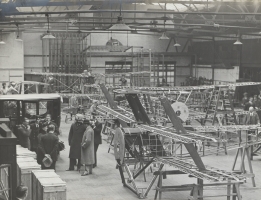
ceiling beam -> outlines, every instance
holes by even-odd
[[[125,4],[131,4],[135,3],[139,4],[143,3],[147,4],[160,3],[181,4],[189,4],[218,5],[256,5],[261,3],[259,2],[254,2],[234,1],[194,1],[186,0],[182,1],[178,0],[123,0],[124,5]],[[18,7],[27,7],[48,6],[63,6],[68,5],[66,6],[83,5],[99,5],[106,4],[106,5],[114,3],[119,3],[119,0],[108,0],[84,1],[78,1],[72,2],[68,1],[64,2],[56,2],[38,1],[24,2],[20,0],[13,3],[14,4]]]

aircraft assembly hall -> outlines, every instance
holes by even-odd
[[[162,200],[261,200],[261,74],[261,0],[0,0],[0,200],[133,200],[137,199]]]

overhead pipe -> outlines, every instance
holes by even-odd
[[[246,13],[226,12],[186,12],[188,11],[183,12],[179,12],[172,10],[165,10],[167,11],[162,10],[158,11],[159,10],[121,10],[121,13],[132,13],[151,14],[167,14],[174,15],[176,14],[181,15],[179,14],[188,15],[219,15],[238,16],[236,15],[243,16],[260,16],[261,14],[261,13]],[[16,15],[32,15],[43,14],[41,15],[50,14],[64,14],[83,13],[111,13],[111,12],[115,13],[115,10],[67,10],[65,11],[47,11],[27,12],[12,12],[4,13],[5,16]]]

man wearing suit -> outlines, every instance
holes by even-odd
[[[77,169],[78,171],[81,167],[81,146],[83,135],[86,129],[86,125],[83,122],[84,115],[78,114],[75,116],[76,122],[72,124],[70,129],[68,141],[70,148],[69,156],[70,160],[69,170],[68,168],[66,171],[73,171],[74,169],[74,165],[76,165],[76,160],[78,159]]]
[[[48,129],[46,134],[41,136],[40,142],[39,145],[39,149],[37,157],[38,163],[40,160],[42,167],[42,169],[54,169],[55,171],[55,165],[57,160],[58,150],[58,144],[59,140],[57,136],[54,134],[55,128],[55,126],[53,125],[49,125]],[[51,159],[52,159],[52,163],[50,167],[45,167],[45,166],[42,162],[42,161],[47,154],[50,155]]]
[[[94,169],[97,165],[97,151],[100,144],[102,144],[101,129],[102,131],[102,123],[101,123],[94,117],[93,129],[94,131],[94,146],[95,158],[95,162],[93,166]]]
[[[249,107],[249,112],[246,116],[244,122],[245,125],[252,125],[259,124],[260,122],[260,120],[258,115],[255,111],[254,113],[254,109],[253,107]]]
[[[17,131],[17,135],[19,139],[19,143],[22,147],[26,148],[31,149],[30,146],[30,141],[29,136],[30,138],[31,130],[29,124],[29,119],[25,118],[24,117],[23,123],[18,127]]]
[[[48,125],[48,126],[53,125],[55,126],[55,131],[54,131],[57,136],[59,135],[59,129],[56,123],[52,122],[51,119],[51,114],[47,114],[45,120]]]

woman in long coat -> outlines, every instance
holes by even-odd
[[[91,126],[89,121],[85,121],[85,123],[87,126],[86,131],[85,131],[82,139],[81,148],[81,163],[85,165],[85,170],[82,176],[85,176],[92,173],[93,164],[95,163],[94,148],[94,132]],[[88,166],[89,170],[88,172],[87,168]]]

